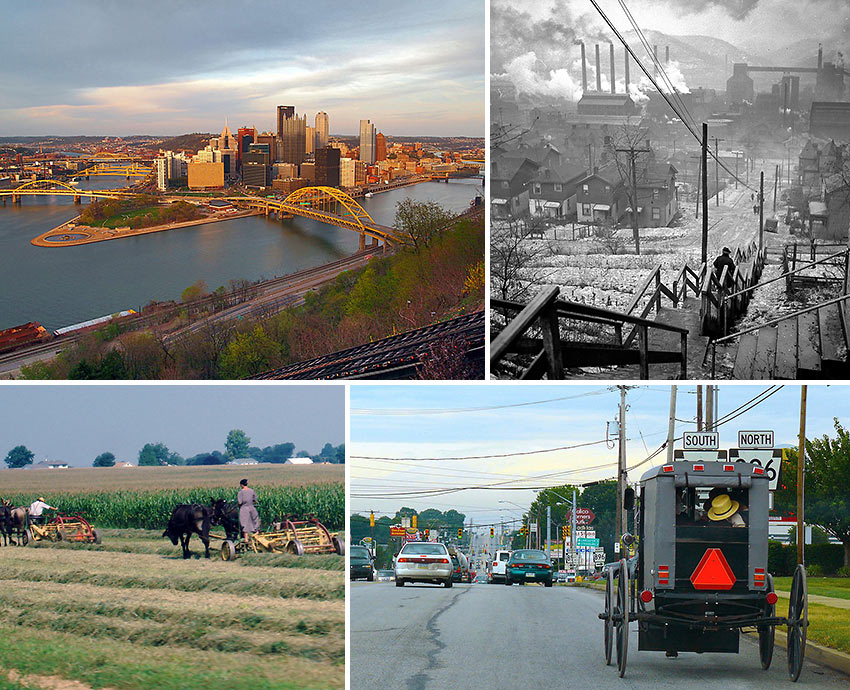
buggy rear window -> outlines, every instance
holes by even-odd
[[[749,490],[744,488],[690,487],[686,487],[676,491],[676,505],[675,510],[677,526],[746,527],[749,523]]]

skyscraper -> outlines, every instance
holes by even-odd
[[[383,134],[379,132],[376,136],[375,162],[386,160],[387,154],[386,138]]]
[[[306,117],[292,117],[279,122],[281,129],[277,142],[277,151],[276,160],[282,162],[300,164],[306,159]]]
[[[321,186],[340,187],[340,150],[332,147],[324,147],[316,149],[315,156],[315,183]]]
[[[309,155],[314,153],[316,149],[316,132],[315,128],[308,125],[306,128],[306,146],[305,153]]]
[[[317,113],[315,117],[316,145],[316,149],[326,147],[328,143],[329,133],[329,119],[327,113],[322,111]]]
[[[368,120],[360,120],[360,148],[359,159],[369,165],[375,164],[376,142],[376,133],[375,126]]]
[[[286,120],[293,118],[295,115],[295,106],[287,106],[279,105],[277,108],[277,136],[282,138],[283,124]]]
[[[238,129],[236,138],[237,140],[237,160],[241,161],[242,154],[248,151],[249,144],[254,143],[255,137],[257,133],[254,127],[242,127]]]

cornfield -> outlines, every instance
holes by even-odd
[[[82,493],[41,493],[48,503],[64,514],[79,514],[98,527],[125,528],[164,529],[175,506],[179,504],[207,504],[216,499],[235,501],[236,491],[228,486],[190,489],[166,489],[155,491],[121,490],[115,491],[97,491]],[[301,487],[255,486],[261,523],[265,526],[288,514],[304,516],[312,514],[329,528],[338,529],[344,525],[345,493],[343,484],[330,484]],[[7,497],[13,505],[26,506],[36,499],[38,494],[18,494]]]

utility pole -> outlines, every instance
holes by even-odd
[[[576,515],[577,505],[577,492],[575,488],[573,490],[573,498],[571,516],[571,536],[570,545],[571,563],[575,563],[576,557],[576,535],[577,519]]]
[[[649,153],[651,149],[636,149],[630,141],[630,148],[615,148],[616,152],[624,153],[628,154],[630,162],[630,170],[632,197],[631,201],[632,211],[632,222],[633,236],[635,243],[635,250],[636,254],[640,255],[640,243],[638,221],[638,196],[636,172],[636,157],[638,153]]]
[[[674,461],[674,450],[673,446],[675,437],[675,422],[677,395],[677,386],[672,384],[671,388],[667,443],[667,463],[670,464]]]
[[[775,213],[776,209],[777,193],[778,189],[779,169],[779,165],[776,165],[775,170],[774,183],[773,206],[773,212]]]
[[[764,173],[763,169],[760,173],[759,209],[759,243],[758,247],[760,252],[762,251],[764,243],[764,188]]]
[[[700,191],[702,183],[701,182],[702,178],[701,171],[701,165],[698,165],[698,176],[696,188],[697,189],[695,209],[695,218],[699,219],[700,215],[701,195]]]
[[[740,152],[736,150],[735,153],[735,189],[738,190],[738,167],[740,155]]]
[[[702,203],[703,209],[702,227],[701,264],[707,264],[708,258],[707,254],[708,236],[708,196],[707,173],[708,131],[708,124],[704,121],[703,126],[702,151]]]
[[[805,476],[804,472],[805,456],[806,403],[807,401],[807,385],[802,385],[801,390],[800,417],[800,425],[797,470],[797,526],[796,530],[797,544],[797,563],[800,564],[804,563],[804,484]]]
[[[706,385],[706,398],[705,413],[706,423],[705,425],[706,431],[713,431],[714,421],[714,387],[711,385]]]
[[[623,496],[626,485],[626,427],[626,398],[627,386],[619,386],[620,390],[619,425],[619,444],[618,461],[617,490],[618,494],[617,499],[616,528],[620,531],[616,538],[619,542],[619,536],[625,533],[626,511],[623,510]]]
[[[715,135],[714,139],[715,145],[715,183],[716,203],[716,207],[719,207],[719,197],[720,193],[719,186],[719,167],[718,144],[719,141],[724,141],[724,139],[719,139]]]
[[[697,431],[703,431],[703,396],[702,385],[697,385],[696,390],[697,412]]]
[[[547,504],[547,516],[546,521],[547,525],[546,544],[547,556],[551,561],[551,506]]]

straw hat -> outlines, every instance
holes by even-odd
[[[708,513],[709,519],[713,521],[720,521],[728,518],[735,514],[739,507],[739,503],[732,500],[728,494],[721,494],[713,499],[711,503],[711,507]]]

